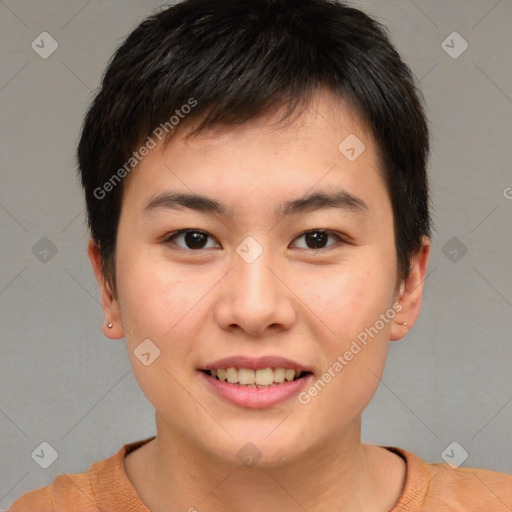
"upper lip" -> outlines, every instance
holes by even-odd
[[[208,364],[203,367],[204,370],[223,369],[232,367],[237,368],[257,369],[276,368],[293,369],[302,372],[312,372],[311,368],[303,365],[295,361],[281,357],[269,355],[256,358],[248,356],[239,355],[230,357],[223,358]]]

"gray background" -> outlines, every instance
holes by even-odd
[[[82,195],[75,172],[74,154],[82,119],[112,52],[127,34],[162,2],[146,0],[82,0],[78,1],[2,0],[0,4],[0,179],[0,310],[1,332],[0,383],[0,508],[7,508],[21,493],[50,483],[58,473],[84,472],[92,462],[111,456],[122,444],[154,435],[154,414],[132,375],[123,339],[115,342],[104,338],[100,329],[103,320],[98,291],[86,252],[87,235]],[[405,340],[393,344],[383,380],[363,419],[363,439],[371,443],[400,446],[431,462],[442,461],[441,453],[455,440],[470,454],[462,466],[482,467],[512,473],[512,342],[512,277],[510,272],[512,201],[511,142],[512,98],[512,0],[493,0],[353,1],[388,27],[393,41],[414,72],[425,95],[432,132],[433,149],[430,171],[436,229],[420,319]],[[59,457],[48,469],[42,469],[30,455],[44,440],[54,447]],[[45,30],[59,43],[55,53],[43,60],[30,45]],[[451,58],[441,44],[456,30],[470,45],[458,58]],[[461,41],[448,39],[447,43],[457,52]]]

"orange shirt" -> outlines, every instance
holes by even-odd
[[[405,487],[401,498],[391,512],[512,512],[512,475],[481,469],[463,468],[454,469],[446,463],[428,464],[414,454],[398,448],[384,447],[403,457],[407,464],[407,475]],[[116,454],[104,460],[93,463],[87,472],[78,474],[62,474],[57,476],[52,484],[26,493],[14,502],[7,512],[150,512],[141,500],[130,482],[124,469],[124,456],[154,438],[154,437],[124,445]]]

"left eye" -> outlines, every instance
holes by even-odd
[[[324,230],[310,230],[297,237],[297,240],[305,236],[306,244],[310,244],[314,247],[302,247],[300,248],[313,249],[323,249],[330,246],[335,244],[331,244],[328,246],[324,246],[329,236],[336,238],[340,242],[344,242],[341,236],[337,234],[330,231]]]
[[[209,237],[213,239],[208,233],[200,230],[183,229],[170,234],[164,241],[174,243],[180,247],[187,249],[192,249],[199,250],[207,248],[207,240]],[[331,246],[335,244],[325,245],[330,236],[334,238],[339,242],[344,242],[343,238],[337,234],[327,230],[317,230],[319,229],[307,231],[295,239],[298,240],[303,237],[306,242],[306,247],[300,247],[298,248],[313,249],[323,249]],[[184,247],[179,244],[174,241],[181,237],[184,239],[186,246]]]

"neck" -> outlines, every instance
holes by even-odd
[[[169,429],[168,425],[157,415],[157,437],[134,452],[131,465],[126,464],[127,473],[135,488],[147,506],[154,512],[168,510],[172,504],[172,510],[227,512],[242,510],[252,512],[282,510],[302,512],[313,512],[329,510],[387,512],[391,510],[401,494],[405,478],[405,463],[396,455],[382,448],[360,442],[360,419],[344,431],[340,436],[321,446],[311,447],[308,451],[279,464],[257,464],[251,467],[229,463],[203,451],[184,437]]]

